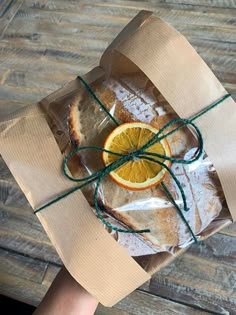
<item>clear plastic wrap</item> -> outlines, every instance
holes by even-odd
[[[174,253],[180,248],[185,248],[192,243],[193,239],[186,225],[166,195],[161,185],[143,191],[133,191],[120,187],[108,175],[103,180],[99,188],[99,205],[107,222],[117,227],[132,229],[151,229],[150,233],[139,234],[135,233],[130,234],[114,231],[104,226],[121,245],[126,248],[130,256],[141,256],[164,252]],[[90,86],[112,115],[120,124],[128,122],[141,121],[152,125],[159,129],[172,120],[178,117],[174,111],[157,89],[141,71],[134,73],[111,76],[105,80],[104,76],[92,80]],[[107,114],[99,105],[84,86],[78,83],[78,88],[51,103],[43,104],[51,118],[50,124],[55,136],[62,151],[67,155],[76,146],[98,146],[102,148],[107,137],[116,126]],[[224,195],[214,167],[205,152],[198,161],[188,165],[172,163],[171,168],[183,187],[190,211],[183,213],[197,238],[201,240],[201,235],[221,220],[220,216],[224,201]],[[68,166],[74,178],[83,178],[95,172],[104,167],[100,151],[89,149],[79,153],[71,159]],[[181,159],[191,159],[196,152],[198,143],[193,132],[189,128],[185,127],[168,137],[173,157]],[[164,182],[174,197],[177,204],[183,211],[183,202],[179,190],[171,176],[167,174],[164,178]],[[82,190],[86,198],[92,207],[94,206],[93,199],[95,182]],[[231,221],[224,216],[225,224]],[[64,105],[59,107],[58,102]]]

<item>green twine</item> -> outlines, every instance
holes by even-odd
[[[231,94],[227,94],[218,101],[194,116],[190,119],[183,119],[179,118],[173,120],[168,123],[155,134],[152,139],[147,142],[143,147],[127,155],[114,152],[95,146],[91,146],[77,147],[65,157],[63,164],[63,174],[70,180],[76,182],[85,182],[82,184],[75,187],[39,208],[33,212],[36,213],[65,198],[76,191],[81,189],[90,184],[97,181],[94,194],[94,204],[98,218],[108,227],[116,231],[126,233],[146,233],[151,231],[149,229],[137,230],[130,230],[117,228],[109,223],[103,218],[98,202],[98,192],[102,179],[111,172],[115,170],[130,160],[137,158],[148,160],[157,163],[166,169],[172,177],[176,184],[180,192],[182,198],[184,211],[189,211],[184,191],[178,179],[169,167],[164,163],[153,158],[158,158],[181,164],[191,164],[199,159],[203,152],[203,139],[200,130],[193,122],[194,121],[223,102],[232,95]],[[166,138],[177,131],[189,125],[190,125],[197,136],[198,142],[198,148],[195,153],[195,157],[189,160],[184,160],[171,157],[156,153],[146,152],[145,150],[154,144]],[[77,179],[70,176],[67,171],[67,165],[72,156],[78,152],[83,150],[87,150],[90,149],[103,151],[120,157],[117,160],[105,167],[87,177]],[[195,242],[197,242],[197,239],[184,215],[180,208],[176,203],[172,195],[163,182],[161,184],[166,194],[176,209],[181,218],[184,222]],[[106,108],[106,107],[97,96],[89,85],[82,77],[78,76],[78,78],[99,105],[111,119],[118,127],[119,124]],[[180,123],[182,124],[165,134],[162,133],[176,123]]]

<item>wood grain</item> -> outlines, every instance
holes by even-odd
[[[15,15],[21,6],[23,2],[23,0],[14,1],[12,0],[5,0],[1,3],[0,22],[0,39],[3,34],[5,30],[9,25],[13,19]]]
[[[10,74],[9,85],[41,88],[55,89],[62,85],[79,72],[75,66],[80,68],[81,75],[97,64],[101,54],[108,44],[122,28],[136,13],[140,9],[156,10],[157,14],[168,21],[186,36],[202,57],[209,65],[230,92],[235,96],[235,78],[233,70],[236,66],[236,61],[234,57],[236,48],[234,27],[235,23],[232,12],[234,5],[228,10],[213,6],[207,8],[203,5],[196,6],[188,3],[184,6],[179,3],[159,2],[158,9],[149,1],[145,2],[119,1],[104,4],[99,1],[85,1],[76,3],[72,2],[68,4],[63,1],[52,2],[48,1],[26,1],[21,7],[11,24],[5,32],[2,48],[2,54],[9,57],[5,60],[5,67],[11,67],[17,69],[17,74]],[[39,74],[33,81],[22,78],[25,68],[25,64],[30,60],[32,69],[36,71],[40,69],[39,62],[41,65],[41,69],[49,77],[43,83],[44,75]],[[69,69],[71,76],[67,75],[65,64]],[[60,75],[53,75],[56,68]],[[36,53],[38,57],[36,61],[33,57]],[[225,21],[218,21],[219,17]],[[92,22],[89,16],[93,17]],[[171,4],[171,10],[168,9]]]
[[[0,293],[37,306],[45,294],[60,268],[53,265],[38,261],[28,257],[6,251],[0,249]],[[106,308],[100,305],[99,306],[95,314],[99,315],[103,314],[108,315],[112,314],[116,315],[145,314],[182,314],[190,315],[197,314],[209,314],[209,312],[200,311],[193,308],[169,301],[145,292],[140,291],[133,293],[112,308]],[[35,294],[31,297],[32,291]]]
[[[96,309],[95,315],[129,315],[132,314],[125,311],[121,310],[120,310],[113,308],[105,308],[101,305],[99,305],[97,311]]]
[[[104,16],[107,14],[120,14],[120,16],[125,17],[129,16],[131,11],[152,10],[161,14],[161,10],[167,10],[171,9],[170,16],[179,15],[183,16],[187,13],[193,13],[197,16],[201,13],[205,14],[204,20],[207,18],[206,13],[219,15],[220,12],[223,15],[231,15],[230,9],[231,11],[236,6],[234,1],[227,5],[217,6],[212,5],[212,1],[207,1],[210,5],[202,4],[203,1],[193,1],[189,3],[191,1],[163,1],[159,0],[155,1],[127,1],[123,0],[107,1],[106,2],[97,0],[93,1],[89,0],[78,2],[70,2],[69,4],[64,1],[57,1],[55,4],[50,1],[33,1],[27,0],[19,13],[24,12],[24,9],[42,9],[45,11],[62,12],[77,13],[89,13],[88,17],[92,15],[99,16],[100,13]],[[227,1],[220,0],[217,2],[222,4]],[[199,19],[197,23],[202,22]],[[190,21],[192,23],[197,21]]]
[[[15,101],[6,99],[4,100],[0,100],[0,120],[4,119],[7,115],[23,107],[28,105],[28,103],[18,101],[18,100]]]
[[[233,314],[236,308],[236,266],[229,266],[222,261],[215,261],[201,258],[201,257],[187,253],[177,259],[171,264],[155,275],[151,281],[150,290],[152,292],[186,304],[193,305],[221,314]]]
[[[6,250],[0,248],[0,268],[1,272],[3,272],[29,280],[33,282],[42,283],[46,269],[48,264],[39,260],[36,260],[32,258],[23,256],[18,254],[19,253],[13,253]]]
[[[235,237],[231,235],[216,234],[211,237],[197,245],[194,244],[189,250],[188,253],[197,257],[200,257],[208,261],[213,264],[215,263],[221,263],[223,267],[230,266],[236,269],[236,244]],[[232,227],[236,225],[234,224]]]
[[[0,209],[0,218],[1,222],[0,239],[0,247],[16,252],[35,258],[37,258],[46,262],[52,262],[58,264],[62,264],[57,254],[44,231],[42,227],[39,223],[36,217],[32,212],[31,209],[21,208],[16,208],[1,206]]]
[[[5,0],[0,5],[0,119],[4,118],[7,114],[42,98],[65,84],[79,74],[84,74],[97,64],[103,51],[126,24],[142,9],[154,11],[156,15],[170,23],[186,37],[236,100],[236,34],[235,30],[236,20],[236,0],[155,0],[138,1],[126,0],[103,1],[99,0],[68,1],[34,0]],[[192,246],[190,250],[154,276],[151,281],[112,308],[99,307],[96,315],[173,314],[236,314],[236,241],[236,223],[196,246]],[[0,159],[0,294],[4,294],[31,304],[36,305],[40,302],[60,268],[61,262],[53,247],[1,157]]]
[[[135,314],[139,315],[148,314],[158,315],[169,314],[180,314],[178,315],[187,314],[199,314],[197,315],[205,314],[209,314],[208,312],[197,310],[196,309],[179,304],[169,301],[157,296],[155,296],[149,293],[143,292],[138,292],[136,291],[118,303],[115,307],[128,312],[128,314]]]
[[[236,238],[236,223],[232,224],[226,228],[224,229],[219,233],[223,234],[228,235],[233,237]]]
[[[66,75],[61,71],[55,71],[50,73],[40,72],[37,73],[37,78],[35,81],[35,72],[29,71],[26,72],[14,70],[9,73],[8,74],[6,79],[5,82],[6,85],[13,86],[29,87],[35,89],[55,90],[60,88],[61,86],[74,79],[76,74],[74,73],[66,74]]]

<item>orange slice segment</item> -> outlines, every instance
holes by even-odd
[[[142,190],[147,189],[156,185],[162,181],[167,172],[165,168],[159,164],[148,160],[142,159],[137,157],[130,161],[125,162],[123,165],[110,173],[111,178],[119,185],[130,190]],[[104,148],[110,151],[128,155],[140,148],[150,140],[159,130],[148,124],[140,122],[133,122],[131,123],[126,123],[119,126],[110,133],[105,142]],[[168,143],[165,138],[146,149],[145,152],[158,153],[167,156],[171,156],[171,151]],[[106,166],[120,158],[120,157],[103,151],[102,158]],[[169,160],[165,160],[157,157],[148,156],[163,163],[168,166],[171,164]]]

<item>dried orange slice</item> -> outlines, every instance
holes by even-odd
[[[139,158],[134,158],[134,159],[126,162],[118,168],[110,173],[111,178],[119,185],[130,190],[144,190],[156,185],[162,181],[167,172],[165,168],[157,163],[147,160]],[[150,140],[159,130],[148,124],[140,122],[132,122],[120,125],[111,132],[105,141],[104,148],[110,151],[125,154],[129,154],[140,148]],[[145,152],[158,153],[167,156],[171,156],[171,151],[168,143],[165,138],[146,149]],[[106,166],[120,158],[120,157],[107,152],[103,152],[102,156],[104,163]],[[158,157],[148,156],[163,163],[168,166],[171,164],[169,160],[164,160]]]

